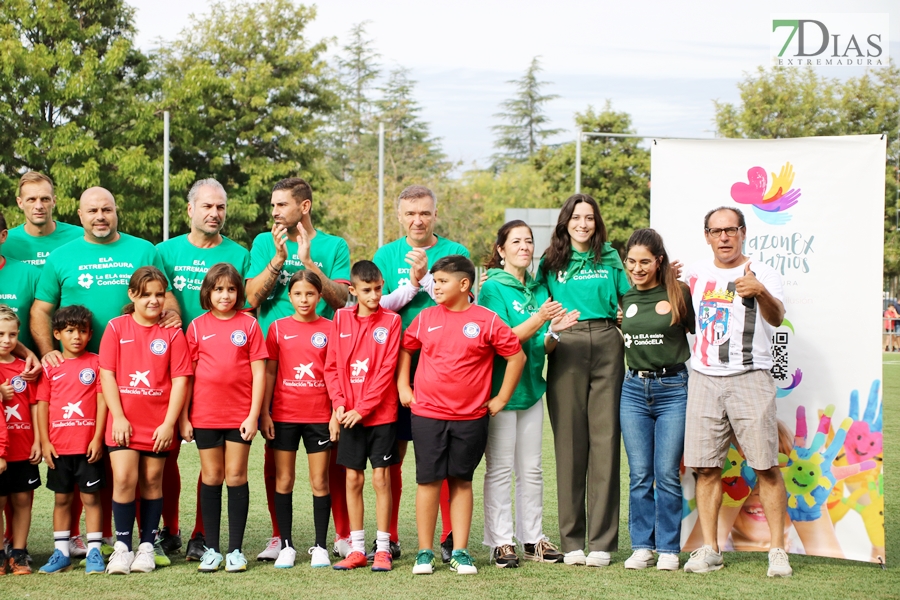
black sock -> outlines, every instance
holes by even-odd
[[[332,502],[330,494],[322,497],[313,496],[314,527],[315,529],[315,545],[325,549]]]
[[[159,523],[161,518],[163,507],[163,497],[153,499],[141,499],[140,508],[141,523],[140,536],[141,543],[155,543],[156,536],[159,530]]]
[[[249,507],[249,487],[248,482],[238,486],[228,486],[228,511],[229,533],[229,553],[235,550],[240,550],[243,545],[243,538],[248,517]]]
[[[292,531],[292,491],[286,494],[275,492],[274,497],[274,506],[277,522],[281,535],[282,549],[291,545]]]
[[[113,518],[115,527],[116,540],[126,545],[129,551],[132,551],[133,535],[133,531],[136,514],[136,503],[133,501],[126,503],[120,503],[113,500],[112,505]]]
[[[200,491],[201,513],[206,543],[206,547],[219,552],[220,547],[219,543],[220,535],[222,504],[222,485],[212,486],[205,484],[201,482]]]

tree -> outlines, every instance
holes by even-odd
[[[538,75],[542,70],[536,56],[521,79],[506,81],[517,88],[516,96],[501,103],[503,111],[494,115],[507,123],[493,126],[492,130],[498,134],[493,146],[502,152],[494,156],[495,167],[499,168],[510,162],[520,162],[531,158],[538,150],[544,140],[563,131],[561,129],[545,129],[549,119],[545,113],[545,104],[559,96],[554,94],[542,94],[542,88],[550,83],[538,81]]]

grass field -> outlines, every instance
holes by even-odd
[[[630,553],[627,525],[627,463],[622,452],[622,512],[620,528],[620,551],[614,554],[612,566],[596,569],[527,563],[514,570],[498,569],[488,564],[488,552],[481,544],[481,468],[476,476],[475,514],[470,546],[480,571],[477,576],[460,577],[440,565],[433,576],[412,576],[411,571],[416,548],[413,504],[414,484],[407,483],[401,516],[401,540],[404,552],[393,573],[373,573],[367,570],[348,572],[308,568],[308,556],[301,550],[295,569],[277,571],[269,564],[252,562],[247,573],[201,575],[179,555],[172,566],[152,573],[118,577],[103,576],[87,577],[80,570],[53,576],[0,577],[0,598],[201,598],[336,598],[459,597],[512,598],[532,597],[563,598],[605,597],[626,598],[763,598],[777,599],[900,598],[900,572],[894,565],[900,553],[900,428],[900,356],[885,354],[883,395],[886,407],[884,413],[887,561],[893,567],[886,570],[872,564],[792,555],[793,579],[767,580],[765,555],[757,553],[731,553],[726,556],[726,569],[708,575],[690,575],[682,572],[626,571],[621,564]],[[260,439],[255,440],[251,457],[251,510],[244,552],[253,559],[271,533],[261,477],[263,447]],[[36,494],[34,522],[28,544],[38,568],[52,552],[51,493],[42,487]],[[545,481],[544,530],[553,540],[558,539],[554,464],[549,423],[545,422],[543,445]],[[182,527],[189,531],[194,519],[193,482],[199,467],[195,446],[185,446],[180,457],[186,492],[182,500]],[[309,486],[298,477],[295,493],[295,536],[298,545],[313,538]],[[366,518],[370,544],[374,532],[374,510]],[[414,482],[412,460],[406,470],[407,482]],[[369,489],[366,506],[374,507],[374,497]],[[227,537],[227,526],[223,517],[223,543]]]

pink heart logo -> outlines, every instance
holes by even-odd
[[[734,201],[741,204],[758,204],[762,203],[767,187],[767,173],[762,167],[756,166],[749,169],[747,173],[748,183],[738,182],[734,183],[731,189],[731,195]]]

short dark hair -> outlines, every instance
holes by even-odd
[[[244,308],[246,301],[242,278],[233,265],[229,263],[221,262],[212,266],[206,274],[201,284],[199,294],[200,306],[205,310],[212,310],[211,293],[219,280],[224,278],[236,288],[237,294],[234,308],[237,310]]]
[[[292,198],[298,203],[307,200],[312,201],[312,190],[310,184],[302,178],[296,177],[290,177],[278,181],[273,188],[273,192],[285,190],[290,191]]]
[[[287,288],[289,294],[295,284],[302,281],[305,281],[311,284],[321,296],[323,289],[323,285],[320,277],[314,271],[303,269],[294,273],[290,279]]]
[[[462,255],[449,255],[442,258],[435,262],[430,272],[433,274],[439,271],[452,274],[463,277],[468,278],[471,287],[475,281],[475,267],[470,259]]]
[[[743,212],[739,209],[735,207],[729,206],[721,206],[711,210],[705,215],[704,220],[704,230],[708,229],[708,224],[709,220],[714,213],[724,210],[729,210],[736,214],[739,220],[738,227],[745,227],[746,225],[745,218]]]
[[[93,316],[91,311],[83,305],[70,305],[61,308],[56,311],[52,319],[52,330],[56,332],[65,330],[69,326],[90,331],[92,330],[92,320]]]
[[[353,265],[351,269],[351,280],[367,283],[375,283],[384,279],[380,269],[376,266],[374,262],[367,260],[360,260]]]

